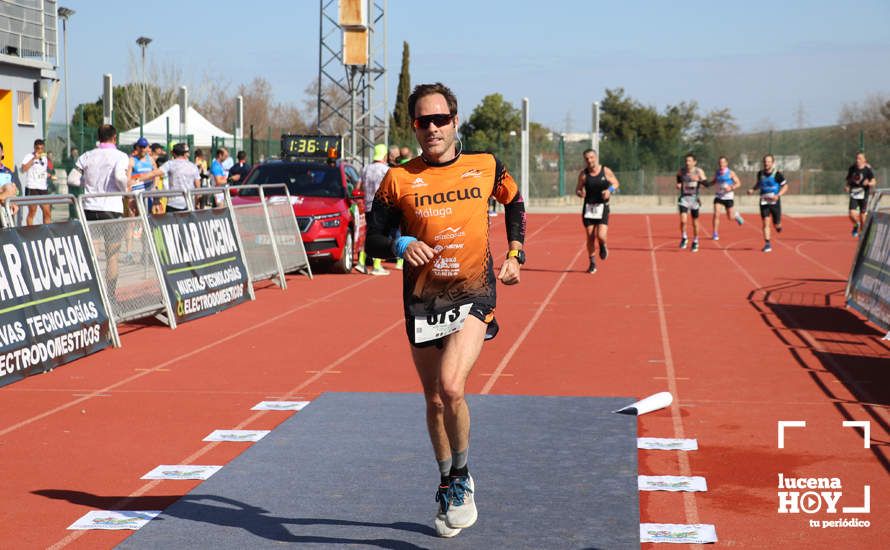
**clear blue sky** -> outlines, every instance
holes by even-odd
[[[589,131],[591,102],[602,98],[604,88],[624,87],[629,95],[660,108],[684,100],[696,100],[704,109],[730,107],[744,130],[795,127],[797,106],[803,106],[807,126],[834,124],[843,103],[862,100],[870,93],[890,93],[890,1],[858,0],[842,3],[819,0],[799,1],[695,2],[551,0],[547,2],[456,0],[440,2],[388,0],[390,103],[394,101],[402,41],[410,43],[412,83],[441,80],[456,90],[463,118],[488,93],[499,92],[518,107],[523,96],[531,100],[532,119],[561,130]],[[319,10],[317,0],[264,0],[256,1],[156,0],[148,4],[102,0],[66,0],[59,3],[76,10],[69,27],[71,106],[100,96],[102,73],[112,73],[117,84],[129,79],[130,57],[137,54],[136,38],[142,34],[153,38],[148,58],[160,63],[172,61],[182,69],[185,84],[195,91],[204,78],[219,78],[234,84],[261,75],[271,82],[277,99],[302,104],[306,86],[317,75]],[[61,95],[54,120],[65,120]]]

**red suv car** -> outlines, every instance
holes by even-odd
[[[355,264],[357,252],[363,247],[366,230],[365,223],[365,205],[358,171],[351,164],[341,161],[307,160],[273,160],[253,167],[244,181],[244,185],[286,184],[307,254],[311,260],[325,260],[332,262],[334,271],[341,273],[349,273]],[[240,189],[237,196],[233,198],[233,205],[259,201],[257,189]],[[265,196],[284,195],[283,188],[275,187],[264,190]]]

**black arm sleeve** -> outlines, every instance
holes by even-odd
[[[390,258],[394,256],[393,248],[395,231],[401,226],[401,211],[389,205],[378,197],[375,196],[371,211],[367,217],[367,233],[365,245],[366,252],[372,257],[379,258]]]
[[[524,205],[521,194],[517,191],[512,201],[505,205],[505,210],[506,226],[508,243],[512,241],[517,241],[523,244],[526,230],[526,217]]]

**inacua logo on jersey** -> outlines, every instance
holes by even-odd
[[[433,206],[436,205],[446,205],[453,202],[482,198],[482,190],[478,187],[469,187],[467,188],[429,194],[415,194],[414,201],[416,207],[415,214],[418,218],[445,217],[450,216],[453,212],[451,206]]]
[[[432,194],[415,194],[415,206],[419,207],[436,204],[441,204],[466,200],[482,198],[482,193],[480,187],[472,187],[444,192],[440,192]]]

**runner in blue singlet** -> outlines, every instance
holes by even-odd
[[[741,226],[744,222],[742,216],[734,208],[734,190],[741,186],[741,182],[733,170],[730,169],[727,157],[721,156],[718,160],[718,168],[711,183],[716,185],[715,193],[713,219],[713,229],[712,240],[719,240],[719,228],[720,218],[718,205],[723,206],[728,219],[734,219]]]
[[[770,238],[770,220],[778,233],[782,232],[781,219],[781,196],[785,194],[788,189],[784,175],[775,168],[775,160],[773,154],[768,154],[763,157],[763,169],[757,173],[757,181],[753,187],[746,192],[750,195],[759,190],[760,196],[760,212],[765,243],[762,252],[772,252]]]

